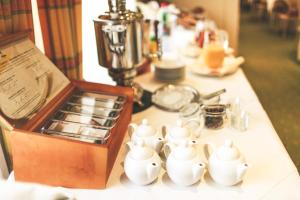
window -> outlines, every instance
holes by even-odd
[[[32,8],[32,12],[34,28],[35,43],[38,48],[45,54],[43,41],[42,37],[42,33],[40,23],[38,12],[37,0],[31,0]]]

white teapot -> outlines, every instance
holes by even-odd
[[[204,172],[205,164],[201,160],[199,153],[197,153],[197,149],[194,147],[194,143],[189,142],[185,141],[180,144],[176,145],[168,143],[164,146],[164,152],[167,158],[166,165],[167,172],[171,180],[176,184],[184,186],[188,186],[194,184],[200,180]]]
[[[163,137],[162,137],[161,133],[152,127],[149,123],[147,119],[143,119],[141,124],[139,125],[132,123],[129,126],[129,134],[132,142],[137,142],[138,140],[142,140],[145,144],[146,145],[152,148],[157,152],[159,153],[164,143]]]
[[[218,183],[222,185],[229,186],[234,185],[241,181],[246,172],[248,168],[248,164],[245,161],[244,157],[240,153],[238,149],[234,146],[232,140],[226,140],[222,146],[217,149],[211,144],[205,144],[204,149],[205,154],[208,160],[208,170],[213,180]],[[208,148],[210,145],[213,150],[214,148],[213,152],[210,156]]]
[[[145,146],[143,141],[139,141],[133,145],[132,142],[129,146],[130,150],[127,154],[124,163],[124,170],[127,177],[134,183],[140,185],[146,185],[151,183],[158,177],[161,167],[161,160],[157,153],[151,148],[147,146]]]
[[[175,144],[176,145],[186,140],[192,140],[200,136],[198,131],[196,131],[196,134],[192,133],[188,128],[184,126],[182,120],[178,119],[176,122],[176,124],[174,127],[168,128],[165,126],[162,127],[162,132],[166,142]]]

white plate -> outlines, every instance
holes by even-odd
[[[199,75],[208,76],[218,77],[228,75],[233,73],[236,72],[240,65],[245,61],[243,57],[225,57],[224,60],[223,65],[222,67],[213,69],[214,68],[209,68],[204,62],[202,58],[201,58],[197,60],[192,64],[188,65],[188,68],[190,68],[192,72]]]
[[[180,53],[185,57],[188,58],[199,58],[201,56],[203,49],[199,47],[195,44],[188,44],[188,45],[181,49]],[[230,47],[226,48],[225,49],[225,55],[228,56],[232,56],[234,53],[234,49]]]
[[[184,67],[184,62],[183,64],[180,60],[176,59],[165,59],[158,61],[154,63],[155,68],[161,69],[170,70],[176,69]]]

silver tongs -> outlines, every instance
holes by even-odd
[[[222,94],[226,92],[226,91],[225,87],[224,89],[219,90],[215,92],[202,96],[200,99],[204,100],[208,100],[221,95]]]

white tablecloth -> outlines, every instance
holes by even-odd
[[[232,139],[236,145],[245,156],[247,161],[251,166],[246,175],[242,183],[231,187],[225,187],[218,185],[211,180],[207,174],[195,185],[188,187],[179,187],[173,184],[169,179],[165,170],[161,170],[160,176],[153,184],[146,186],[137,186],[133,184],[127,179],[122,166],[125,155],[125,149],[123,144],[107,184],[107,188],[103,190],[66,190],[80,200],[103,199],[136,199],[141,200],[154,199],[158,200],[163,199],[225,199],[266,199],[270,200],[279,199],[300,199],[300,179],[296,168],[285,149],[271,123],[267,115],[246,78],[242,70],[238,70],[235,74],[221,78],[207,78],[201,77],[188,73],[185,83],[193,86],[198,89],[201,93],[208,93],[225,87],[227,91],[221,98],[225,101],[238,96],[242,99],[243,106],[248,112],[250,116],[250,124],[249,129],[245,132],[239,132],[230,128],[226,128],[218,131],[205,131],[199,140],[200,145],[209,142],[219,145],[227,138]],[[133,121],[138,123],[144,118],[148,118],[150,122],[158,127],[165,124],[174,124],[178,116],[176,113],[165,112],[154,107],[152,107],[144,111],[133,116]],[[152,91],[161,86],[162,84],[156,81],[151,73],[138,77],[136,80],[146,89]],[[124,142],[128,141],[127,137]]]
[[[229,128],[216,131],[205,131],[199,141],[200,143],[211,142],[219,145],[227,138],[231,138],[244,155],[252,167],[248,171],[242,183],[236,186],[230,187],[223,187],[214,183],[207,175],[197,184],[190,187],[176,187],[170,180],[163,169],[158,179],[155,183],[145,187],[136,186],[129,182],[124,174],[122,166],[118,163],[122,162],[125,156],[124,149],[122,149],[108,184],[108,188],[98,194],[104,197],[116,199],[118,198],[127,199],[197,199],[201,198],[206,199],[275,199],[280,199],[284,196],[290,196],[290,199],[300,199],[300,179],[296,168],[286,151],[271,123],[267,115],[246,78],[242,70],[239,70],[233,75],[217,79],[201,77],[188,73],[188,77],[184,83],[193,86],[203,93],[208,93],[223,88],[227,89],[227,93],[221,96],[226,100],[239,96],[242,100],[245,109],[249,112],[250,118],[250,124],[249,129],[245,132],[239,132]],[[175,113],[165,112],[154,107],[153,107],[133,116],[133,121],[138,123],[144,118],[148,118],[150,122],[158,127],[164,124],[174,124],[179,114]],[[147,74],[136,79],[144,88],[153,91],[162,85],[162,84],[154,79],[153,74]],[[84,192],[80,192],[81,197],[85,196]],[[97,195],[97,191],[93,194]]]

